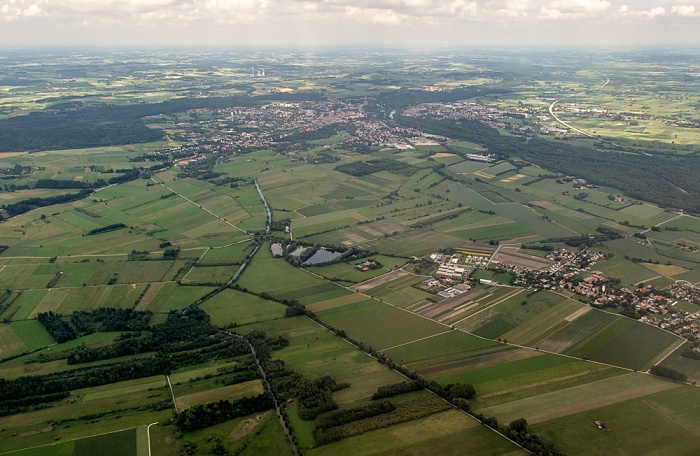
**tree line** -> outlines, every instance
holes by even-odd
[[[208,427],[236,418],[267,410],[274,408],[274,401],[269,393],[263,393],[256,396],[250,397],[244,397],[240,399],[232,401],[226,400],[204,404],[195,405],[177,414],[175,420],[175,424],[182,432],[192,431]]]

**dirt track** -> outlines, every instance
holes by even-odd
[[[355,291],[362,292],[379,286],[410,274],[402,270],[397,270],[388,273],[349,287],[350,290]]]

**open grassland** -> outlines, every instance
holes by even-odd
[[[423,229],[419,229],[391,236],[387,239],[376,240],[365,243],[362,246],[367,249],[374,250],[387,254],[394,254],[404,256],[422,256],[443,248],[452,247],[461,245],[461,241],[455,237],[446,235],[441,233],[429,232]]]
[[[433,377],[444,383],[457,382],[465,382],[473,384],[477,389],[477,393],[485,395],[509,389],[516,385],[521,386],[544,379],[559,378],[561,366],[573,365],[581,362],[574,359],[545,354],[533,350],[519,349],[512,349],[505,351],[495,351],[478,356],[464,362],[436,372]],[[532,375],[537,373],[537,380],[529,380]],[[490,382],[499,382],[494,384]]]
[[[257,296],[230,289],[226,289],[203,303],[200,308],[208,313],[211,317],[213,323],[219,326],[225,326],[230,324],[243,325],[250,323],[284,317],[285,306],[279,303],[263,299]]]
[[[548,441],[552,442],[561,450],[570,454],[598,455],[619,454],[624,455],[647,454],[651,451],[660,454],[689,455],[695,454],[700,443],[700,435],[693,423],[697,422],[700,411],[697,389],[681,386],[634,399],[606,404],[590,410],[582,410],[536,424],[531,427],[532,432],[537,432]],[[603,421],[608,429],[600,431],[594,421]]]
[[[240,454],[243,456],[252,456],[270,454],[284,456],[293,454],[280,423],[271,413],[261,424],[245,434],[246,439],[241,439],[245,445],[245,449]],[[247,424],[244,419],[243,424],[239,424],[240,428],[234,428],[229,436],[238,434],[233,434],[234,431],[242,432],[251,427],[253,423]]]
[[[311,379],[329,375],[339,382],[348,381],[352,386],[335,393],[339,401],[344,402],[353,401],[371,396],[379,386],[402,381],[404,377],[388,368],[311,320],[304,317],[295,317],[245,326],[240,330],[245,331],[256,329],[264,331],[268,337],[282,335],[290,341],[289,346],[275,352],[275,357],[282,358],[289,367]]]
[[[277,418],[274,413],[265,412],[240,418],[232,420],[200,430],[186,433],[183,438],[175,438],[169,426],[159,425],[150,427],[151,441],[151,448],[153,456],[168,456],[184,450],[183,439],[195,443],[200,449],[210,452],[214,450],[214,439],[218,439],[227,451],[250,455],[276,454],[283,455],[292,455],[291,449]]]
[[[454,410],[444,412],[393,426],[389,428],[371,431],[361,435],[344,439],[338,442],[322,446],[309,452],[314,455],[333,455],[342,454],[369,455],[390,454],[398,452],[409,455],[426,456],[433,454],[439,449],[440,454],[448,455],[457,454],[512,455],[526,454],[514,445],[462,413]]]
[[[465,306],[461,309],[461,313],[457,316],[462,318],[454,325],[460,329],[469,332],[481,326],[483,322],[488,322],[491,308],[509,299],[518,299],[525,295],[524,290],[520,288],[499,286],[486,286],[478,289],[486,291],[483,293],[475,294],[473,299],[467,302]]]

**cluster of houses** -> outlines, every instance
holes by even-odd
[[[424,103],[409,107],[403,111],[402,115],[409,117],[421,117],[430,116],[445,119],[463,119],[478,120],[496,129],[503,129],[507,128],[511,125],[504,121],[506,115],[495,108],[471,101],[456,101],[452,102],[440,102]]]
[[[355,265],[355,268],[365,272],[370,270],[377,269],[381,267],[381,264],[375,260],[368,260],[361,263]]]
[[[666,288],[666,292],[677,299],[682,300],[700,305],[700,287],[694,286],[690,282],[684,281],[676,281],[675,283]]]
[[[602,253],[585,250],[580,252],[562,249],[546,255],[554,263],[545,269],[532,270],[519,266],[499,263],[499,270],[515,273],[514,285],[553,290],[566,290],[588,298],[591,304],[598,307],[607,307],[622,308],[624,314],[675,333],[683,337],[700,337],[700,324],[697,318],[697,313],[690,313],[676,307],[679,300],[700,304],[700,289],[686,282],[678,282],[661,290],[650,285],[633,288],[617,288],[610,285],[610,279],[599,273],[589,271],[596,261],[606,257]]]
[[[401,149],[415,149],[403,136],[398,130],[391,128],[383,122],[371,119],[356,120],[352,125],[356,131],[354,137],[344,142],[350,145],[362,144],[371,145],[376,145]]]

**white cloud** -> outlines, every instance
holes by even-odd
[[[401,15],[390,9],[376,8],[361,8],[349,6],[346,10],[348,16],[359,22],[367,22],[376,24],[391,25],[399,25],[406,19],[406,15]]]
[[[700,16],[700,9],[692,5],[680,5],[672,7],[671,12],[680,16],[691,17],[695,17]]]
[[[547,30],[570,35],[572,41],[585,35],[602,42],[605,34],[613,37],[630,36],[624,29],[664,16],[664,21],[655,20],[657,27],[670,27],[672,23],[682,23],[694,43],[700,44],[700,36],[693,32],[690,22],[684,18],[700,17],[700,0],[269,0],[0,0],[0,23],[11,24],[0,30],[0,43],[11,39],[18,43],[41,36],[38,30],[46,30],[46,42],[52,42],[47,36],[77,36],[90,33],[109,39],[110,35],[136,40],[136,34],[158,38],[168,36],[184,42],[203,42],[203,34],[217,38],[229,37],[234,43],[236,38],[243,35],[246,39],[256,33],[282,43],[295,40],[300,36],[319,37],[319,43],[326,44],[324,37],[342,36],[344,41],[352,45],[354,38],[360,42],[411,39],[418,43],[436,40],[438,36],[469,36],[481,42],[506,41],[524,44],[533,39],[545,42],[553,35],[542,32],[541,20],[548,21]],[[639,31],[636,36],[650,39],[660,35],[661,29]]]
[[[657,17],[662,16],[666,14],[666,9],[660,6],[654,7],[647,10],[634,10],[630,9],[628,5],[622,5],[617,9],[617,14],[624,17],[631,17],[646,18],[651,19]]]
[[[548,5],[542,7],[539,12],[539,17],[542,19],[552,20],[578,18],[594,16],[604,12],[611,7],[610,1],[606,0],[554,0]]]
[[[612,4],[607,0],[555,0],[550,3],[550,8],[559,10],[565,13],[592,13],[606,11]]]

